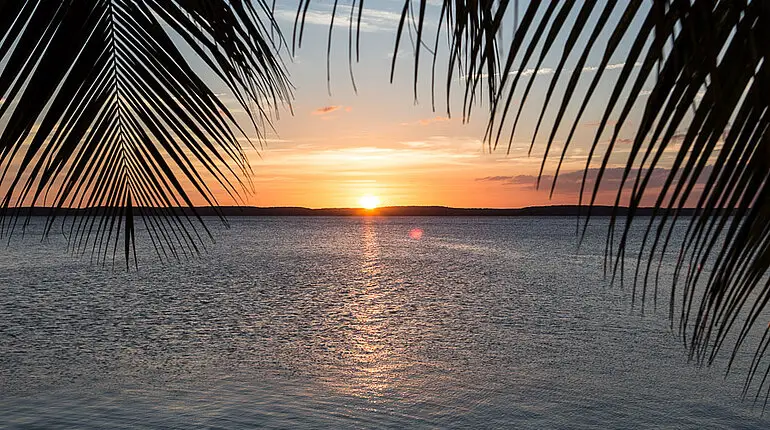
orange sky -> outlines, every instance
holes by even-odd
[[[419,81],[418,102],[413,104],[411,48],[401,52],[394,84],[388,83],[397,15],[387,2],[372,2],[364,19],[361,62],[354,66],[358,95],[353,91],[348,72],[346,28],[338,30],[332,55],[331,96],[327,91],[326,72],[326,35],[328,24],[321,9],[309,21],[304,44],[288,67],[296,90],[292,116],[285,110],[275,122],[276,134],[269,136],[262,151],[246,150],[255,172],[252,178],[256,190],[243,204],[262,206],[354,207],[365,193],[379,196],[382,205],[435,205],[495,208],[577,203],[578,192],[574,182],[575,173],[584,170],[589,143],[594,137],[603,106],[598,103],[591,104],[578,128],[574,144],[567,155],[561,172],[567,175],[566,185],[558,188],[553,200],[548,197],[550,182],[544,183],[540,190],[535,190],[535,178],[539,170],[549,129],[538,136],[532,155],[527,155],[533,130],[549,82],[552,59],[547,59],[534,85],[509,153],[506,153],[507,135],[502,147],[491,153],[481,141],[487,118],[481,104],[467,125],[458,117],[447,118],[443,75],[439,75],[436,113],[431,109],[429,67],[424,68]],[[462,102],[461,81],[455,77],[451,108],[460,115]],[[610,90],[619,66],[607,72],[607,83],[599,91],[599,97]],[[290,29],[294,14],[278,10],[279,23]],[[611,165],[621,165],[626,151],[621,144]],[[552,176],[558,158],[552,156],[544,173]],[[553,144],[559,154],[566,127]],[[237,111],[237,104],[225,93],[221,99]],[[609,190],[601,195],[604,203],[610,202],[615,193]],[[555,106],[548,110],[545,124],[555,116]],[[220,203],[234,203],[225,196]],[[621,138],[627,140],[632,134],[622,133]],[[610,134],[600,139],[604,145]]]

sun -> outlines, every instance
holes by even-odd
[[[369,194],[362,196],[359,200],[359,205],[363,208],[368,210],[372,210],[378,207],[380,203],[380,199],[376,196]]]

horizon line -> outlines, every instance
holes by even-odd
[[[310,208],[298,206],[206,206],[184,207],[150,207],[138,206],[132,207],[131,215],[126,212],[126,208],[105,206],[86,208],[62,208],[39,206],[32,207],[26,206],[0,209],[0,216],[30,217],[34,216],[63,217],[74,216],[166,216],[203,217],[208,216],[223,217],[254,216],[440,216],[597,216],[627,216],[631,211],[640,216],[666,215],[673,213],[684,216],[692,216],[705,212],[692,207],[677,209],[646,207],[629,208],[624,206],[596,205],[592,206],[582,205],[549,205],[547,206],[530,206],[519,208],[459,208],[444,206],[385,206],[369,209],[359,207],[337,208]],[[724,209],[719,209],[715,212],[723,213]]]

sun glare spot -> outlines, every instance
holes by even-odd
[[[376,196],[368,194],[363,196],[359,199],[359,203],[361,207],[368,210],[372,210],[378,207],[380,203],[380,199]]]
[[[419,228],[415,228],[409,231],[409,237],[414,240],[419,240],[422,238],[423,234],[423,230]]]

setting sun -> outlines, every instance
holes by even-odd
[[[376,196],[368,194],[364,196],[362,196],[359,200],[360,207],[370,210],[374,209],[378,207],[380,203],[380,199]]]

